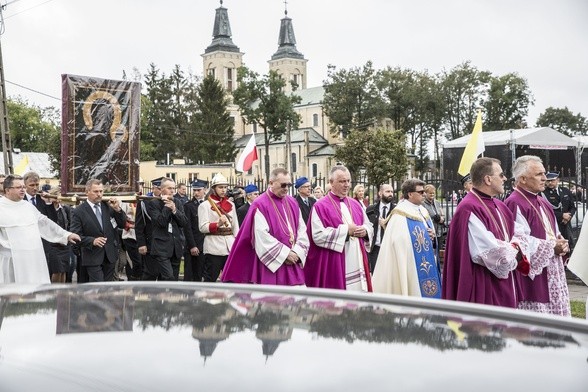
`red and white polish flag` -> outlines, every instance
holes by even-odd
[[[255,134],[252,134],[250,139],[245,147],[245,148],[238,160],[236,166],[236,171],[243,172],[249,171],[252,166],[254,161],[258,160],[257,148],[256,147]]]

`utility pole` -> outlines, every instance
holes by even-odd
[[[4,161],[4,171],[5,175],[12,174],[14,173],[12,154],[12,150],[10,138],[9,126],[6,99],[7,99],[6,94],[3,61],[1,45],[1,37],[0,40],[0,127],[2,142],[2,149]],[[4,6],[0,6],[0,38],[4,31],[5,28],[4,23],[3,14],[2,14]]]

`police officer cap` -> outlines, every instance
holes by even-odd
[[[304,177],[301,177],[297,179],[295,183],[295,188],[297,189],[304,185],[304,184],[309,183],[309,182],[308,178]]]
[[[469,173],[461,179],[461,182],[462,186],[465,185],[466,182],[471,181],[471,177]]]
[[[546,175],[547,180],[553,180],[559,177],[559,172],[548,172]]]
[[[160,177],[155,179],[154,178],[151,182],[151,185],[156,187],[160,187],[161,186],[161,182],[164,177]]]
[[[197,179],[191,183],[192,190],[193,189],[201,189],[206,188],[208,183],[206,181],[198,179]]]
[[[246,194],[254,193],[259,191],[257,186],[253,184],[248,184],[244,189]]]

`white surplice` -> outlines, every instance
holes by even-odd
[[[51,242],[67,245],[70,233],[42,214],[30,203],[22,200],[15,202],[3,196],[0,200],[0,284],[13,283],[20,283],[39,284],[50,283],[48,267],[41,238]]]

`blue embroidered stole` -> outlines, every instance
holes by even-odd
[[[406,219],[411,240],[414,258],[422,297],[431,298],[441,298],[441,294],[440,279],[435,261],[435,257],[431,239],[427,231],[427,227],[424,222],[408,218]]]

